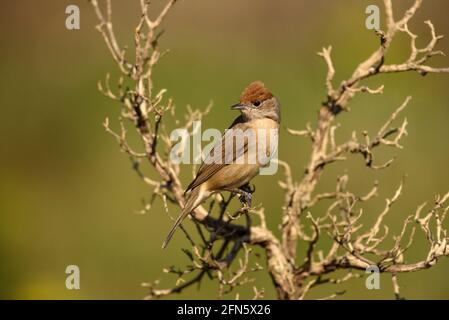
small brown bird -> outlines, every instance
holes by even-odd
[[[215,146],[205,159],[199,169],[195,178],[187,188],[186,193],[190,191],[183,209],[180,215],[175,222],[162,246],[164,249],[172,237],[177,228],[190,213],[214,193],[221,191],[243,190],[258,173],[261,168],[268,165],[270,159],[277,147],[277,134],[280,122],[280,105],[277,99],[267,89],[262,82],[257,81],[250,84],[243,92],[240,97],[240,102],[232,106],[231,109],[240,110],[241,114],[233,122],[221,140]],[[235,145],[235,137],[231,137],[232,144],[230,148],[228,143],[230,135],[234,134],[238,132],[244,137],[239,144]],[[257,154],[260,145],[264,150],[264,155],[268,161],[261,161]],[[268,135],[275,130],[276,138],[272,142]],[[251,202],[251,198],[246,198],[247,202]],[[257,159],[254,162],[248,159]],[[264,144],[261,139],[265,140]]]

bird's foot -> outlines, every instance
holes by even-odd
[[[252,206],[252,193],[241,190],[240,189],[240,194],[239,199],[243,206],[250,207]]]
[[[252,205],[252,195],[255,191],[256,189],[254,185],[252,186],[248,183],[239,188],[240,192],[241,190],[240,196],[239,198],[242,204],[247,207],[251,207]]]
[[[231,192],[234,195],[239,195],[239,199],[242,204],[246,207],[251,207],[252,199],[252,194],[249,192],[245,191],[240,188],[228,188],[230,189],[225,189],[223,190]]]

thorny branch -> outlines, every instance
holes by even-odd
[[[316,126],[307,125],[305,130],[288,130],[291,134],[310,138],[312,145],[307,167],[301,179],[295,181],[289,163],[277,160],[284,171],[284,180],[278,183],[285,193],[282,215],[280,239],[266,226],[264,208],[244,208],[232,213],[228,207],[235,196],[215,195],[208,209],[200,207],[192,214],[198,237],[193,237],[183,229],[191,249],[182,249],[190,263],[186,268],[171,267],[163,270],[178,277],[174,287],[167,289],[158,289],[159,282],[143,284],[149,291],[147,298],[157,298],[180,292],[194,285],[199,285],[205,276],[217,280],[219,297],[223,297],[238,287],[251,282],[250,273],[264,269],[259,263],[252,263],[253,246],[260,246],[266,254],[267,268],[280,299],[303,299],[311,289],[325,283],[337,284],[362,276],[357,271],[375,265],[382,272],[391,273],[395,298],[401,298],[398,277],[399,273],[417,271],[431,267],[440,257],[449,255],[449,245],[444,222],[448,209],[449,194],[437,196],[433,205],[422,204],[404,222],[401,232],[393,238],[393,247],[385,250],[381,245],[390,233],[384,219],[402,194],[402,182],[391,198],[386,199],[385,206],[371,227],[365,229],[360,222],[363,212],[363,205],[377,195],[378,187],[377,182],[366,195],[358,195],[347,188],[349,177],[345,175],[339,177],[334,191],[318,194],[315,190],[324,169],[335,161],[344,161],[352,154],[360,155],[369,169],[386,169],[394,160],[379,164],[375,160],[374,151],[383,147],[402,148],[401,141],[407,134],[407,119],[395,126],[398,117],[411,100],[409,96],[372,137],[365,131],[360,134],[355,131],[347,142],[337,143],[335,133],[338,127],[333,120],[343,111],[349,111],[348,103],[357,93],[382,94],[385,87],[371,88],[363,84],[364,80],[380,74],[415,71],[423,75],[430,73],[449,73],[449,68],[436,68],[427,64],[431,57],[444,54],[435,48],[444,36],[438,35],[431,21],[424,22],[429,28],[431,39],[425,47],[419,49],[416,44],[417,35],[410,30],[409,23],[422,4],[422,0],[415,0],[412,6],[399,19],[395,20],[392,0],[384,0],[387,29],[375,31],[381,44],[367,59],[359,64],[350,77],[335,87],[334,81],[335,71],[330,46],[319,53],[326,63],[328,71],[325,81],[327,96],[318,113]],[[105,0],[104,8],[95,0],[90,0],[99,22],[97,27],[122,75],[118,80],[116,94],[111,88],[109,75],[97,85],[102,94],[121,104],[120,132],[112,130],[108,119],[104,122],[105,130],[114,137],[122,150],[131,158],[135,172],[152,190],[153,195],[141,213],[150,210],[153,200],[160,198],[168,214],[168,201],[182,208],[185,201],[180,177],[181,167],[169,161],[168,156],[173,146],[163,120],[168,117],[175,117],[175,107],[171,99],[165,99],[166,89],[155,92],[152,78],[154,69],[167,52],[160,49],[161,27],[177,0],[169,0],[158,16],[152,20],[149,15],[149,0],[140,0],[141,15],[134,34],[134,55],[118,43],[113,29],[111,0]],[[410,55],[404,62],[397,64],[385,64],[385,57],[397,33],[405,33],[410,39]],[[407,263],[403,254],[412,244],[417,228],[426,236],[429,246],[428,255],[419,262]],[[188,109],[184,122],[184,128],[191,129],[194,121],[202,118],[209,112],[211,105],[204,111]],[[141,141],[143,151],[135,151],[128,142],[127,129],[129,122],[135,128]],[[330,237],[333,241],[329,251],[318,250],[317,243],[325,237]],[[298,262],[298,245],[305,241],[306,259]],[[151,178],[145,175],[139,166],[148,163],[156,175]],[[331,203],[323,213],[316,212],[315,206],[325,200]],[[264,290],[253,286],[254,299],[263,298]],[[346,269],[346,274],[340,278],[333,277],[332,272]],[[245,225],[234,223],[243,216],[247,219]],[[253,226],[251,216],[258,217],[259,224]],[[324,298],[333,298],[344,293],[339,291]],[[308,236],[306,229],[308,223],[313,233]],[[236,268],[230,265],[236,258],[239,264]]]

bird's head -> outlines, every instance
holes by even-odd
[[[232,109],[241,111],[246,120],[269,118],[280,123],[280,105],[278,101],[262,82],[258,81],[255,81],[245,88],[240,97],[240,101],[231,107]]]

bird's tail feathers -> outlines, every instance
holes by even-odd
[[[181,213],[177,219],[176,220],[173,226],[162,245],[162,247],[164,250],[173,236],[176,230],[181,224],[186,217],[200,204],[200,192],[199,188],[192,190],[189,195],[185,205]]]

